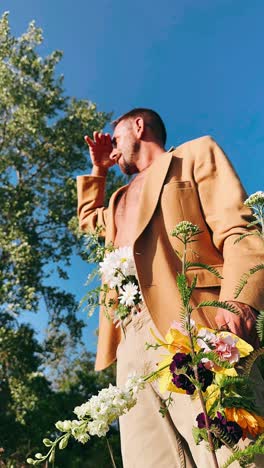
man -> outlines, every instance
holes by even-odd
[[[146,308],[133,318],[126,330],[125,340],[101,310],[96,368],[100,370],[108,366],[117,358],[117,383],[122,386],[131,370],[140,375],[155,369],[155,364],[159,359],[159,353],[152,349],[145,351],[144,346],[146,341],[151,341],[149,330],[153,327],[158,335],[165,335],[174,319],[178,320],[181,302],[175,279],[181,265],[175,251],[180,248],[175,238],[170,235],[172,230],[179,221],[187,220],[198,225],[202,232],[194,249],[189,251],[189,259],[215,266],[225,278],[221,281],[206,270],[195,268],[188,273],[189,280],[197,275],[197,287],[194,293],[193,305],[205,300],[219,299],[234,302],[234,291],[242,274],[256,264],[264,261],[262,242],[252,235],[234,246],[235,237],[245,232],[250,219],[250,211],[243,204],[246,195],[234,170],[223,152],[211,137],[204,137],[188,142],[169,152],[165,152],[166,132],[164,124],[157,113],[148,109],[134,109],[115,121],[113,138],[108,134],[94,133],[94,139],[85,136],[90,152],[93,166],[91,175],[78,177],[78,208],[81,229],[90,230],[101,224],[105,229],[106,244],[112,241],[118,247],[132,245],[140,285]],[[120,419],[122,454],[125,468],[188,467],[211,466],[211,454],[202,446],[194,446],[191,429],[199,412],[198,402],[194,402],[186,395],[174,395],[174,404],[170,406],[166,417],[162,418],[158,411],[164,395],[160,395],[154,382],[140,394],[137,406]],[[259,272],[252,280],[251,287],[243,290],[236,305],[241,312],[239,317],[221,309],[206,308],[195,312],[193,317],[197,322],[211,327],[224,326],[248,340],[254,340],[255,310],[263,309],[264,301],[262,290],[263,275]],[[123,173],[135,176],[130,183],[116,191],[112,196],[108,207],[104,207],[104,194],[107,171],[116,163]],[[227,449],[221,449],[218,456],[221,461],[228,457]]]

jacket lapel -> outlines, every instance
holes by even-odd
[[[137,240],[148,224],[156,208],[163,185],[165,179],[173,156],[172,152],[168,152],[163,155],[154,162],[150,167],[144,183],[143,189],[141,195],[141,200],[139,208],[139,214],[136,232],[135,241]]]

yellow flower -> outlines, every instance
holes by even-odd
[[[191,351],[189,340],[188,336],[184,335],[180,331],[176,329],[170,328],[168,332],[165,337],[165,341],[160,340],[154,333],[152,329],[150,330],[152,335],[159,344],[165,348],[173,355],[177,353],[178,352],[190,353]]]
[[[172,379],[172,375],[170,371],[170,367],[169,367],[172,361],[172,355],[165,355],[167,356],[163,356],[163,360],[159,363],[158,368],[159,369],[157,370],[162,369],[158,374],[159,384],[159,389],[161,393],[163,393],[167,391],[172,392],[181,393],[185,394],[186,392],[180,388],[178,388],[173,384]],[[163,369],[166,365],[167,367]]]
[[[177,329],[172,327],[169,330],[165,337],[165,341],[156,336],[152,329],[150,330],[157,343],[166,349],[167,349],[170,354],[162,357],[163,359],[158,366],[158,370],[162,369],[157,375],[159,382],[159,388],[162,393],[166,391],[181,393],[186,393],[185,391],[175,386],[172,382],[172,376],[169,367],[175,354],[179,352],[189,354],[191,351],[189,337]],[[244,357],[250,354],[253,350],[252,346],[247,343],[243,340],[232,333],[223,331],[219,332],[201,325],[197,325],[197,330],[205,329],[216,336],[226,337],[227,336],[231,336],[235,341],[235,345],[239,353],[239,357]],[[220,367],[214,364],[211,370],[218,374],[222,374],[230,376],[236,376],[237,373],[234,367],[228,368]],[[219,397],[219,391],[214,390],[215,397],[209,397],[207,404],[209,409],[214,404],[215,399]],[[200,351],[201,347],[195,342],[195,351]]]
[[[217,400],[219,400],[220,396],[220,388],[215,384],[210,384],[212,385],[208,386],[204,395],[206,402],[206,407],[208,413]]]
[[[246,410],[242,408],[226,408],[225,411],[227,420],[234,421],[239,424],[243,431],[243,439],[245,439],[249,433],[250,434],[255,437],[259,434],[264,433],[264,418],[255,414],[256,413],[251,413]]]
[[[173,384],[172,379],[172,375],[170,371],[170,366],[173,357],[177,352],[190,353],[191,350],[188,337],[176,329],[172,328],[171,327],[165,337],[165,341],[160,340],[155,334],[152,329],[150,330],[157,343],[168,350],[170,354],[161,356],[163,358],[161,362],[159,362],[157,372],[159,369],[163,369],[157,374],[157,378],[159,381],[159,389],[162,394],[167,391],[179,393],[186,394],[185,390],[178,388]]]

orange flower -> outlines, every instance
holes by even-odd
[[[254,437],[264,432],[264,418],[255,414],[256,413],[251,413],[244,409],[240,408],[226,408],[225,411],[227,420],[234,421],[239,424],[243,431],[243,439],[245,439],[249,433]]]

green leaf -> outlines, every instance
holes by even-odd
[[[210,427],[210,429],[212,433],[216,438],[217,440],[222,442],[231,450],[235,444],[234,443],[232,437],[232,435],[230,435],[223,430],[219,428],[219,427],[212,424]],[[218,441],[218,444],[216,443],[216,448],[219,443]]]
[[[213,267],[209,265],[198,262],[188,262],[188,268],[193,267],[198,267],[206,270],[210,272],[220,279],[224,279],[223,278],[217,270]]]
[[[212,307],[221,308],[229,311],[230,312],[236,314],[234,315],[239,315],[240,313],[238,309],[233,305],[230,304],[225,301],[203,301],[196,306],[197,309],[201,307]]]
[[[264,269],[264,264],[258,264],[250,269],[248,273],[244,273],[241,277],[239,281],[239,283],[235,290],[234,297],[237,298],[248,282],[249,277],[259,271]]]
[[[192,427],[192,434],[196,445],[199,445],[202,440],[208,441],[208,437],[207,432],[205,428]]]
[[[246,233],[241,235],[237,238],[236,239],[234,242],[234,244],[238,243],[239,242],[245,238],[249,236],[255,235],[255,233],[251,233],[253,232],[249,233]],[[254,222],[249,225],[257,224],[257,222]]]
[[[264,263],[260,264],[259,264],[253,267],[249,270],[250,275],[254,275],[253,274],[264,269]]]
[[[188,286],[187,279],[185,275],[183,274],[178,274],[176,278],[177,285],[181,296],[182,302],[185,308],[187,308],[189,304],[191,295],[192,293],[192,288]],[[196,278],[194,281],[196,282]]]
[[[256,323],[256,327],[257,333],[261,343],[264,342],[264,311],[260,311],[257,318]]]
[[[234,366],[227,361],[221,359],[217,353],[212,350],[213,351],[205,352],[201,352],[197,353],[194,359],[194,362],[198,364],[202,359],[206,358],[213,362],[215,364],[223,368],[228,369],[233,367]]]
[[[249,273],[244,273],[241,277],[238,284],[235,289],[234,296],[234,297],[236,300],[247,283],[250,275]]]
[[[251,443],[249,446],[242,450],[238,450],[229,457],[227,461],[223,464],[221,468],[227,468],[235,461],[243,461],[243,466],[245,466],[245,462],[249,464],[254,460],[254,456],[257,455],[264,454],[264,435],[262,434],[257,440],[257,441]]]
[[[261,224],[259,219],[256,220],[251,222],[247,227],[250,227],[256,225],[260,225]],[[260,231],[255,231],[255,233],[259,232]],[[253,215],[256,216],[256,214]]]
[[[264,356],[264,348],[259,348],[255,350],[250,354],[250,355],[245,358],[242,364],[242,366],[246,375],[249,376],[251,372],[253,366],[255,362],[260,356]]]

